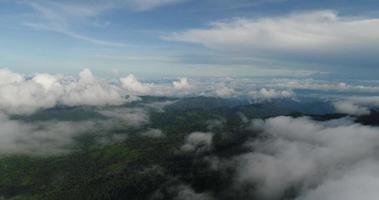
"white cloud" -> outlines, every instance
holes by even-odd
[[[368,161],[359,164],[351,169],[343,173],[342,177],[335,179],[326,180],[323,184],[310,191],[297,199],[300,200],[317,200],[321,199],[326,200],[354,200],[358,199],[365,200],[373,200],[377,199],[378,195],[379,179],[378,177],[379,173],[379,161]]]
[[[338,101],[340,102],[336,102],[333,104],[337,112],[354,115],[363,115],[370,114],[370,112],[368,108],[364,107],[358,105],[353,102],[347,101]]]
[[[295,94],[293,91],[289,90],[280,90],[261,88],[263,89],[258,90],[254,90],[249,92],[249,96],[255,99],[266,99],[283,98],[291,98],[295,96]]]
[[[215,199],[209,194],[205,193],[198,193],[193,190],[190,186],[184,185],[180,185],[175,188],[177,191],[178,189],[177,194],[174,198],[174,200],[211,200]]]
[[[108,105],[118,105],[122,104],[125,100],[121,94],[118,87],[111,85],[96,79],[88,69],[84,69],[79,75],[79,80],[76,82],[72,82],[66,85],[65,86],[65,94],[61,100],[64,105],[74,106],[83,105],[97,106]]]
[[[122,122],[122,124],[134,127],[138,127],[149,123],[150,122],[148,113],[143,109],[135,108],[110,108],[112,109],[107,109],[101,110],[98,112],[107,117],[108,117],[116,119]]]
[[[115,133],[111,131],[115,129],[129,127],[137,128],[149,123],[149,115],[144,109],[119,109],[95,110],[107,118],[105,119],[100,118],[92,120],[78,121],[66,121],[48,120],[27,122],[20,120],[11,119],[9,116],[0,113],[0,155],[16,154],[45,155],[53,155],[72,152],[76,150],[80,147],[78,142],[77,137],[86,134],[91,134],[91,136],[98,145],[106,145],[119,142],[127,139],[128,133]],[[154,137],[156,138],[165,136],[159,129],[151,129],[141,134],[147,137]]]
[[[44,122],[26,123],[14,120],[10,120],[7,116],[0,114],[0,154],[4,155],[5,154],[49,154],[66,153],[73,149],[71,145],[74,143],[74,137],[84,133],[89,130],[93,129],[95,127],[93,122]]]
[[[190,83],[189,82],[187,78],[181,78],[177,81],[173,81],[171,85],[160,84],[160,85],[149,83],[142,83],[133,75],[131,74],[126,77],[120,78],[120,80],[122,88],[129,92],[129,94],[136,95],[140,95],[163,96],[181,96],[190,94],[190,92],[196,92],[194,91],[190,91],[194,89]]]
[[[379,18],[349,17],[339,16],[335,11],[327,10],[321,10],[315,11],[291,14],[286,16],[264,17],[253,19],[240,18],[212,23],[209,28],[197,29],[192,29],[182,32],[175,33],[165,36],[164,39],[175,41],[194,43],[200,44],[206,47],[230,53],[236,53],[240,55],[259,57],[276,57],[282,59],[284,54],[286,59],[289,59],[289,55],[294,56],[299,56],[303,59],[310,59],[319,56],[327,60],[336,59],[340,62],[344,62],[340,58],[349,59],[362,57],[362,55],[371,55],[371,59],[376,57],[371,52],[378,50],[379,32]]]
[[[120,89],[117,87],[96,79],[88,69],[83,70],[79,75],[79,79],[70,79],[67,77],[56,76],[47,74],[36,74],[31,78],[27,78],[21,75],[13,73],[8,70],[0,69],[0,74],[3,78],[0,84],[0,110],[7,113],[14,114],[26,114],[31,113],[39,109],[51,108],[57,105],[77,106],[84,105],[93,106],[116,105],[122,104],[125,100],[121,93]]]
[[[113,6],[108,2],[103,3],[95,1],[95,2],[69,1],[62,2],[58,1],[43,1],[21,1],[21,3],[27,5],[35,11],[35,15],[26,19],[22,23],[26,26],[35,30],[43,31],[47,31],[59,33],[75,39],[91,43],[97,45],[116,47],[124,47],[126,44],[119,42],[113,42],[95,38],[73,31],[72,24],[79,24],[92,25],[96,24],[91,20],[112,7]]]
[[[120,81],[122,85],[122,87],[133,94],[140,95],[146,95],[151,93],[151,89],[152,85],[150,84],[144,84],[138,81],[136,77],[132,74],[131,74],[126,77],[120,79]]]
[[[353,84],[355,85],[348,84],[344,82],[332,83],[334,82],[324,82],[326,81],[321,82],[316,80],[274,80],[271,86],[276,87],[284,88],[297,89],[315,90],[328,91],[350,92],[370,92],[374,93],[379,92],[379,87],[374,85],[365,85]]]
[[[213,139],[213,135],[212,133],[194,132],[193,131],[186,139],[186,141],[184,145],[182,145],[181,150],[188,152],[199,152],[209,151],[211,148]]]
[[[0,85],[8,84],[17,83],[24,81],[24,77],[21,75],[14,73],[7,69],[0,69]]]
[[[349,97],[345,98],[342,100],[334,103],[334,108],[335,106],[336,111],[343,113],[354,115],[365,115],[370,114],[370,108],[375,107],[379,107],[379,97],[377,96],[357,96],[355,97]]]
[[[353,97],[349,98],[349,100],[354,102],[358,104],[370,106],[379,106],[379,96],[356,96],[358,97]]]
[[[217,97],[221,97],[226,98],[235,96],[237,93],[234,89],[229,87],[224,84],[216,84],[213,89],[215,94]]]
[[[298,192],[301,200],[316,199],[339,199],[347,194],[351,195],[349,199],[371,199],[373,194],[379,194],[375,187],[366,187],[368,183],[361,184],[366,180],[375,185],[379,180],[379,175],[378,171],[379,163],[375,155],[378,146],[376,142],[379,138],[379,129],[352,123],[346,124],[346,121],[328,123],[312,121],[306,118],[277,117],[254,123],[256,128],[262,130],[266,138],[256,140],[249,143],[250,147],[255,151],[237,157],[238,165],[237,169],[238,173],[237,182],[241,184],[249,183],[255,185],[260,199],[281,199],[285,193],[293,189]],[[367,191],[368,196],[364,195]]]
[[[177,90],[187,90],[191,88],[191,86],[187,78],[181,78],[177,81],[175,81],[172,83],[174,88]]]

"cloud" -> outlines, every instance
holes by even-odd
[[[187,78],[180,78],[179,80],[175,81],[172,82],[172,85],[166,85],[162,84],[160,85],[149,83],[143,83],[138,80],[133,74],[131,74],[125,77],[121,78],[120,79],[121,85],[123,89],[128,90],[129,94],[136,95],[140,95],[163,96],[181,96],[191,94],[189,93],[194,92],[196,91],[192,91],[190,90],[194,89],[190,83],[189,82]]]
[[[18,83],[24,81],[24,77],[22,75],[14,73],[7,69],[1,69],[0,72],[0,85],[2,85],[10,83]]]
[[[379,185],[379,178],[378,180],[379,170],[378,171],[379,161],[368,161],[359,164],[351,169],[347,171],[338,179],[333,179],[327,180],[321,185],[298,198],[298,200],[316,200],[320,199],[329,200],[353,200],[357,199],[368,200],[372,200],[376,199],[378,195],[378,191],[376,189]]]
[[[55,32],[58,33],[63,34],[69,37],[91,43],[97,45],[116,47],[123,47],[127,45],[120,42],[114,42],[98,39],[73,31],[73,24],[91,25],[94,26],[93,19],[100,15],[102,13],[113,7],[109,2],[91,1],[87,2],[79,1],[67,1],[63,2],[57,1],[47,1],[41,0],[39,1],[21,1],[23,4],[28,6],[35,11],[34,16],[27,19],[22,23],[26,26],[35,30]]]
[[[379,97],[377,96],[357,96],[353,97],[346,97],[341,101],[336,102],[333,104],[336,110],[337,111],[343,113],[354,115],[365,115],[370,114],[370,108],[378,107],[379,105]]]
[[[126,128],[139,128],[149,123],[149,115],[145,110],[137,108],[118,108],[99,109],[94,107],[94,110],[100,113],[104,118],[98,118],[85,120],[73,121],[47,120],[38,120],[26,121],[13,119],[6,115],[0,113],[0,129],[2,130],[0,134],[0,155],[17,154],[40,155],[53,155],[69,153],[79,149],[81,144],[77,137],[86,135],[94,139],[94,145],[107,145],[119,142],[128,138],[128,133],[112,132],[116,129],[123,130]],[[159,129],[150,129],[141,134],[147,137],[152,137],[156,138],[165,136]]]
[[[346,120],[329,123],[313,121],[307,118],[276,117],[265,120],[257,120],[253,123],[255,128],[262,130],[264,137],[260,139],[252,141],[248,144],[253,151],[237,157],[237,183],[251,185],[255,197],[261,199],[282,199],[285,195],[290,193],[303,200],[314,199],[344,199],[347,193],[351,195],[348,199],[371,199],[373,194],[378,194],[375,187],[366,187],[370,183],[376,184],[379,180],[378,168],[379,163],[376,156],[377,145],[375,141],[379,138],[379,129],[350,122],[347,125]]]
[[[118,87],[108,84],[97,79],[93,76],[90,70],[84,69],[79,75],[79,80],[76,82],[72,82],[66,85],[65,86],[66,94],[62,98],[61,102],[65,105],[73,106],[82,105],[99,106],[104,105],[120,105],[125,101],[123,97],[120,93]]]
[[[174,88],[177,90],[187,90],[191,88],[191,87],[190,83],[189,83],[187,78],[181,78],[177,81],[175,81],[172,83]]]
[[[15,73],[5,69],[0,69],[0,111],[10,114],[30,114],[40,109],[52,108],[56,106],[100,106],[119,105],[133,101],[141,100],[138,96],[171,96],[178,97],[203,95],[223,97],[226,98],[244,95],[228,85],[211,82],[196,82],[190,83],[187,78],[181,78],[170,83],[145,83],[141,82],[133,75],[129,75],[120,79],[116,82],[102,80],[95,77],[89,69],[85,69],[80,72],[78,77],[65,76],[42,73],[38,73],[31,75],[24,75]],[[250,96],[264,100],[275,98],[287,98],[293,96],[292,92],[288,90],[272,90],[263,89],[251,92]],[[145,104],[145,106],[161,111],[173,101],[157,102],[149,104]]]
[[[167,106],[168,106],[175,103],[177,101],[160,101],[158,102],[144,103],[143,105],[147,108],[153,109],[155,111],[160,112],[164,112],[166,107]]]
[[[72,38],[97,45],[112,47],[124,47],[128,45],[123,42],[118,42],[95,38],[82,33],[75,28],[76,26],[102,28],[110,23],[105,20],[101,19],[102,14],[117,9],[121,9],[129,11],[134,11],[138,12],[147,11],[161,7],[184,2],[187,0],[112,0],[108,1],[94,0],[87,1],[83,0],[75,1],[70,0],[66,1],[59,1],[55,0],[51,1],[43,0],[29,1],[17,0],[16,2],[27,6],[33,10],[33,15],[31,15],[22,22],[22,24],[35,30],[48,31],[63,34]]]
[[[155,191],[155,192],[150,199],[154,200],[161,199],[185,200],[214,200],[213,196],[209,193],[203,192],[198,192],[194,190],[191,186],[181,182],[175,182],[169,186],[165,186],[165,187],[159,190]]]
[[[184,2],[188,0],[131,0],[130,3],[130,7],[135,10],[138,11],[145,11],[160,7],[165,6],[171,5]]]
[[[345,101],[338,101],[340,102],[336,102],[333,104],[337,112],[349,114],[354,115],[365,115],[370,114],[370,112],[368,108],[357,105],[353,102]]]
[[[375,106],[379,106],[379,96],[355,96],[357,97],[352,97],[348,99],[352,101],[354,102],[362,105]]]
[[[120,81],[122,85],[122,87],[133,94],[142,95],[151,93],[151,84],[144,84],[138,81],[136,77],[132,74],[131,74],[126,77],[120,79]]]
[[[319,81],[310,79],[306,80],[283,80],[277,79],[279,80],[274,80],[271,86],[274,87],[286,88],[295,89],[318,90],[323,91],[328,91],[349,92],[360,92],[360,93],[364,92],[375,93],[379,92],[379,87],[375,85],[348,84],[344,82],[340,82],[336,83],[325,81]]]
[[[121,93],[120,89],[117,87],[97,79],[93,75],[88,69],[84,69],[79,75],[79,79],[70,79],[70,77],[64,77],[57,75],[56,76],[47,74],[35,74],[32,78],[28,78],[5,69],[0,69],[0,75],[3,79],[0,83],[0,110],[6,113],[13,114],[28,114],[40,109],[52,108],[58,105],[75,106],[83,106],[81,105],[92,106],[119,105],[125,102],[125,99]]]
[[[234,89],[229,87],[224,84],[216,84],[213,89],[215,94],[215,96],[220,97],[227,98],[235,96],[237,93]]]
[[[0,136],[0,154],[39,154],[37,155],[46,154],[53,154],[66,153],[74,149],[73,146],[75,137],[95,128],[95,123],[90,121],[80,122],[41,122],[27,123],[10,119],[6,116],[0,113],[0,127],[1,131]]]
[[[181,150],[188,152],[194,152],[194,151],[198,153],[204,152],[210,150],[212,145],[213,135],[212,133],[194,132],[187,136],[187,137],[184,145],[182,145]]]
[[[98,112],[107,117],[112,118],[118,120],[123,124],[128,126],[137,127],[148,124],[150,122],[148,113],[144,109],[136,108],[122,108],[116,107],[118,108],[111,108],[100,110]]]
[[[215,199],[209,194],[205,193],[197,193],[189,186],[185,185],[181,185],[176,188],[177,192],[177,194],[174,198],[174,200],[211,200]]]
[[[190,81],[186,78],[182,78],[172,81],[148,82],[141,82],[135,76],[131,74],[118,80],[102,80],[95,77],[89,69],[85,69],[80,72],[78,77],[65,76],[42,73],[38,73],[30,75],[25,75],[12,72],[6,69],[0,69],[0,111],[9,114],[29,114],[41,109],[52,108],[56,106],[100,106],[119,105],[133,101],[141,100],[140,96],[163,96],[176,97],[201,96],[209,96],[225,98],[248,98],[257,101],[269,101],[276,98],[295,98],[296,94],[292,90],[287,84],[277,80],[271,81],[261,81],[241,79],[220,80],[214,79],[210,80],[194,79]],[[375,96],[369,97],[358,97],[340,98],[333,100],[338,111],[353,114],[364,114],[371,107],[379,106],[379,99]],[[143,105],[158,111],[163,111],[165,106],[174,102],[169,101],[165,102],[155,102],[148,104]],[[349,85],[340,83],[341,87],[354,87],[357,85]],[[323,83],[321,88],[327,88],[331,83]],[[318,89],[318,83],[315,83]]]
[[[206,47],[229,53],[233,53],[250,57],[263,57],[276,58],[280,60],[314,61],[328,63],[340,63],[349,64],[350,60],[359,61],[361,67],[363,62],[377,61],[376,57],[372,52],[378,51],[379,28],[378,30],[379,18],[349,17],[339,16],[335,11],[329,10],[320,10],[318,11],[310,11],[299,13],[294,13],[286,16],[264,17],[255,19],[239,18],[211,23],[209,28],[196,29],[192,29],[182,32],[178,32],[162,37],[167,40],[200,44]]]
[[[153,138],[160,138],[165,137],[165,135],[161,130],[157,129],[150,129],[146,131],[141,133],[142,136]]]
[[[174,40],[188,42],[200,43],[211,48],[226,48],[231,47],[234,49],[270,49],[293,50],[324,50],[328,48],[334,49],[343,48],[347,45],[357,48],[361,45],[364,47],[371,46],[370,42],[376,43],[378,38],[377,34],[379,30],[374,27],[379,21],[378,19],[365,19],[343,18],[338,16],[337,12],[326,10],[303,13],[296,13],[288,16],[256,19],[235,19],[230,21],[213,23],[209,29],[195,29],[180,33],[174,34],[167,38]]]
[[[295,96],[295,94],[293,91],[289,90],[280,90],[261,88],[263,89],[258,90],[254,90],[249,92],[249,96],[255,99],[260,100],[279,98],[291,98]]]

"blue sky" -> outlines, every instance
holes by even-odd
[[[76,73],[81,69],[87,67],[92,69],[95,73],[108,75],[114,73],[121,74],[132,73],[142,76],[274,76],[309,76],[314,77],[375,79],[379,71],[379,59],[377,55],[379,48],[379,2],[372,0],[355,1],[343,0],[316,1],[306,0],[110,0],[106,1],[96,0],[0,0],[0,67],[25,73],[36,72],[64,73],[69,74]]]

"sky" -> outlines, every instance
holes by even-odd
[[[67,74],[76,74],[84,68],[89,68],[96,74],[101,76],[135,74],[141,77],[206,77],[210,76],[225,77],[308,77],[346,79],[376,79],[379,72],[379,58],[377,54],[379,47],[379,3],[374,0],[353,1],[349,0],[201,0],[70,0],[63,1],[52,0],[0,0],[0,68],[6,68],[21,73],[45,72]]]

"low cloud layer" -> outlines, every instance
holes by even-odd
[[[77,139],[82,136],[94,139],[94,144],[105,145],[119,142],[127,139],[129,132],[113,132],[114,129],[123,130],[127,128],[132,128],[137,129],[150,123],[149,115],[144,109],[140,108],[119,108],[96,109],[92,112],[99,112],[102,117],[91,119],[74,121],[52,120],[44,120],[28,121],[13,119],[4,114],[0,114],[0,156],[6,154],[19,154],[42,155],[54,155],[71,152],[80,148],[80,139]],[[148,137],[164,137],[164,135],[159,129],[152,129],[141,134]],[[76,119],[75,113],[72,116],[72,119]]]
[[[181,145],[181,150],[185,151],[186,152],[195,152],[199,153],[209,151],[211,148],[212,147],[213,135],[212,133],[194,132],[187,136],[185,143],[182,147]]]
[[[10,119],[6,116],[0,115],[0,155],[9,154],[53,154],[66,153],[73,149],[74,149],[74,138],[84,133],[95,129],[95,123],[90,121],[84,122],[43,122],[27,123]]]
[[[334,106],[337,112],[342,113],[353,115],[365,115],[370,114],[370,110],[368,108],[364,107],[358,105],[353,102],[347,101],[342,101],[334,103]]]
[[[214,199],[211,195],[204,193],[197,193],[190,187],[186,185],[181,185],[176,188],[177,192],[177,194],[174,198],[174,200],[214,200]]]
[[[372,85],[348,84],[344,82],[339,82],[335,83],[326,81],[318,81],[310,79],[306,80],[283,80],[277,79],[279,80],[274,80],[273,83],[267,84],[273,87],[285,88],[294,89],[315,90],[324,91],[350,92],[365,93],[378,93],[379,91],[379,87],[376,85]]]
[[[344,113],[352,115],[365,115],[370,114],[370,108],[372,108],[379,107],[379,97],[377,96],[362,96],[360,97],[353,97],[345,98],[344,100],[340,101],[334,103],[334,106],[337,112]]]
[[[29,76],[12,72],[6,69],[0,69],[0,111],[9,114],[30,114],[38,110],[43,109],[52,108],[56,106],[115,106],[134,101],[140,100],[139,96],[172,96],[176,97],[205,95],[206,96],[214,96],[224,98],[233,98],[242,96],[249,97],[253,99],[266,100],[277,98],[292,98],[296,94],[290,89],[257,88],[254,84],[240,86],[243,88],[238,88],[238,80],[229,80],[230,83],[210,82],[199,80],[190,80],[186,78],[181,78],[170,83],[152,83],[139,81],[135,76],[131,74],[116,81],[108,81],[97,78],[93,75],[89,69],[85,69],[80,72],[78,77],[55,75],[43,73],[39,73]]]
[[[114,108],[111,108],[97,111],[102,115],[112,119],[118,121],[124,125],[130,126],[133,127],[137,127],[148,124],[150,122],[149,117],[147,111],[141,108],[123,108],[118,107]]]
[[[287,195],[297,195],[295,199],[304,200],[325,199],[329,200],[350,199],[361,199],[368,200],[375,199],[378,195],[376,187],[379,182],[379,162],[376,155],[378,146],[377,142],[379,138],[379,129],[354,123],[346,119],[323,122],[318,122],[305,118],[278,117],[264,120],[255,120],[253,124],[256,129],[261,129],[265,137],[247,144],[254,151],[237,157],[238,164],[237,171],[237,184],[249,184],[255,191],[255,198],[271,200],[282,199]]]

